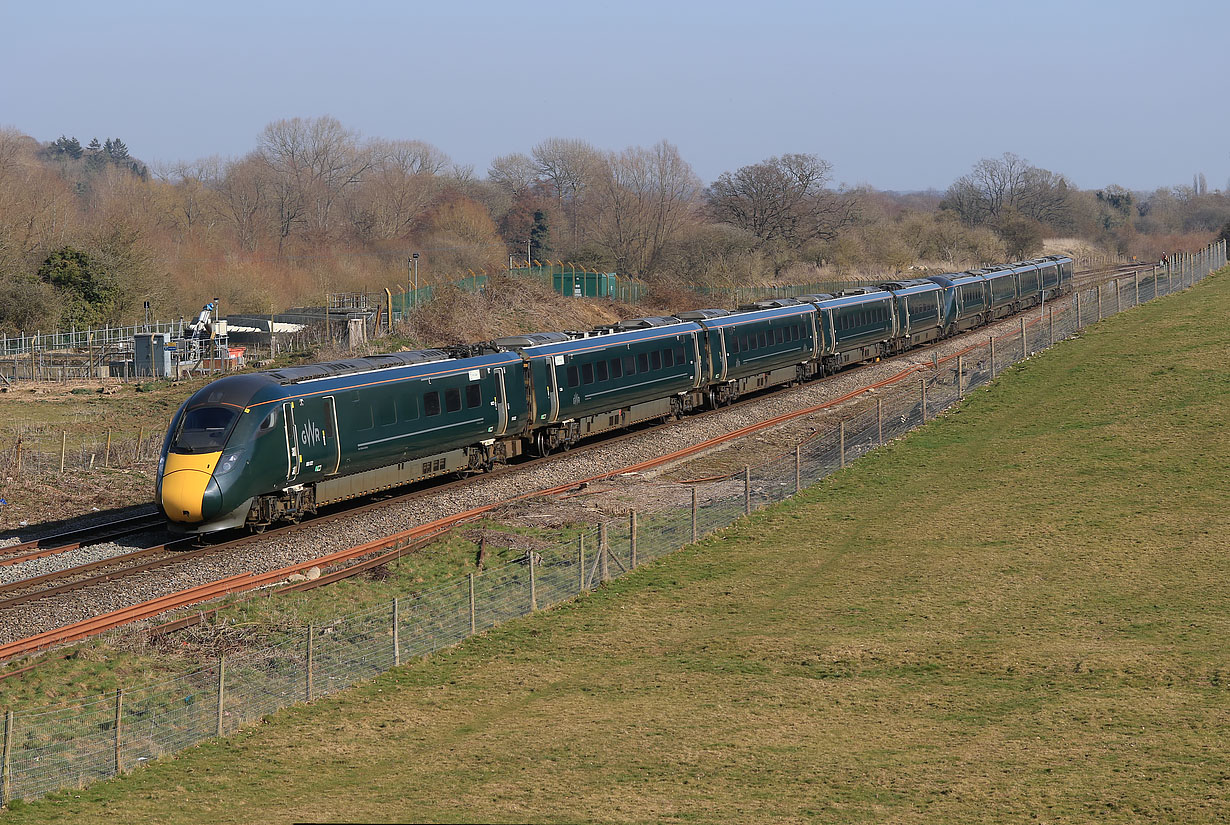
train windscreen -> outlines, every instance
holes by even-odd
[[[182,454],[205,453],[221,451],[232,428],[238,417],[238,411],[229,407],[213,406],[202,406],[186,411],[171,446],[171,451]]]

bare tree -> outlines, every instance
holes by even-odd
[[[559,210],[568,219],[569,241],[574,244],[578,241],[585,192],[602,170],[602,154],[586,141],[571,139],[551,138],[541,142],[532,148],[532,157],[537,169],[539,177],[550,184],[555,194]]]
[[[1031,165],[1024,159],[1012,153],[1005,153],[1001,158],[979,160],[970,173],[955,181],[947,192],[943,206],[954,210],[968,225],[995,223],[1009,209],[1035,221],[1053,224],[1066,220],[1069,203],[1070,184],[1064,176]]]
[[[829,240],[854,220],[855,206],[854,200],[827,187],[831,174],[832,165],[812,154],[788,154],[722,174],[706,191],[708,209],[715,219],[749,231],[762,245],[777,242],[798,246],[814,240]]]
[[[532,190],[538,182],[539,168],[529,156],[519,153],[497,156],[489,166],[488,179],[505,191],[513,198],[521,197]]]
[[[635,147],[605,156],[595,187],[593,210],[595,240],[614,256],[618,270],[642,273],[650,269],[665,245],[674,239],[691,214],[701,186],[691,168],[672,144],[663,141],[650,148]]]
[[[228,163],[224,169],[224,174],[217,187],[222,212],[233,228],[239,245],[245,250],[252,251],[257,248],[261,215],[269,206],[274,185],[269,176],[268,168],[263,159],[253,154],[241,160]]]
[[[332,117],[325,116],[308,120],[297,118],[277,121],[268,125],[260,135],[258,152],[273,174],[274,186],[273,198],[278,208],[279,237],[286,239],[297,224],[304,223],[315,236],[326,237],[333,227],[332,220],[334,209],[346,188],[356,185],[371,166],[371,152],[358,146],[358,135]]]

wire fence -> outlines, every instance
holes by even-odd
[[[512,561],[321,624],[290,631],[280,643],[218,659],[213,665],[154,683],[120,689],[110,695],[50,708],[26,709],[6,712],[0,785],[4,799],[33,798],[125,772],[147,761],[255,721],[283,707],[337,692],[414,658],[456,644],[484,630],[575,597],[728,526],[742,516],[789,497],[939,414],[1010,366],[1102,318],[1191,285],[1227,263],[1224,242],[1167,267],[1080,290],[1069,303],[1032,310],[1012,333],[984,340],[905,379],[847,405],[840,420],[777,459],[725,478],[691,484],[691,504],[661,508],[582,529]]]

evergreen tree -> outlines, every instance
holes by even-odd
[[[535,210],[533,217],[533,222],[530,233],[530,252],[531,258],[541,261],[546,261],[552,253],[550,241],[550,231],[545,213],[541,210]]]
[[[92,154],[96,154],[102,151],[102,147],[99,142],[95,136],[87,146],[87,150]]]
[[[108,147],[107,152],[111,159],[119,163],[126,161],[129,157],[129,152],[125,144],[118,138],[114,138],[108,141]]]
[[[90,255],[84,251],[66,246],[52,252],[37,272],[39,280],[53,287],[61,306],[60,316],[62,323],[79,327],[90,327],[100,325],[104,320],[109,320],[120,292]]]
[[[78,140],[75,136],[65,141],[64,146],[65,151],[74,159],[80,159],[83,154],[83,148]]]

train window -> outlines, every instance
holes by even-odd
[[[268,414],[261,423],[257,433],[264,433],[274,428],[280,421],[279,409],[275,407]],[[355,395],[357,401],[357,392]]]
[[[417,401],[414,396],[406,395],[398,399],[397,406],[401,421],[411,421],[419,418],[419,411]]]
[[[675,363],[682,365],[687,361],[684,348],[680,346],[675,348]]]
[[[424,394],[423,401],[424,411],[427,416],[432,416],[439,415],[441,411],[439,392],[434,391]]]
[[[785,339],[785,334],[783,328],[778,328],[774,330],[775,343],[780,344],[784,343]]]
[[[657,371],[662,369],[662,357],[661,352],[655,350],[650,353],[650,360],[652,369]]]
[[[365,431],[373,429],[374,425],[373,413],[372,408],[368,405],[355,405],[352,417],[355,423],[355,429],[359,431]]]
[[[610,372],[611,378],[616,379],[621,378],[623,373],[621,360],[617,358],[615,359],[611,359],[610,364]]]
[[[740,341],[738,336],[731,336],[731,344],[730,348],[732,354],[738,354],[740,351]]]
[[[640,353],[637,357],[637,372],[644,373],[649,371],[649,359],[647,353]]]
[[[582,365],[582,382],[587,385],[594,383],[594,367],[592,363],[586,363]]]
[[[466,391],[466,407],[472,409],[480,406],[482,398],[480,386],[475,383],[467,384]]]
[[[461,394],[459,388],[450,388],[445,391],[445,407],[448,412],[458,412],[462,407]]]
[[[634,357],[631,355],[622,356],[623,372],[627,375],[633,375],[636,371],[636,366]]]
[[[672,350],[668,348],[663,351],[663,362],[665,367],[672,367],[674,362],[673,354]]]
[[[375,407],[375,411],[376,425],[383,427],[390,426],[397,423],[397,411],[395,401],[392,397],[384,397],[377,401]]]
[[[604,381],[608,380],[608,365],[606,360],[596,362],[595,367],[595,376],[597,381]]]
[[[758,339],[759,347],[763,348],[767,346],[769,342],[768,339],[768,333],[762,331],[758,335]]]
[[[580,381],[578,368],[574,365],[569,365],[567,368],[567,380],[569,388],[579,386]]]

